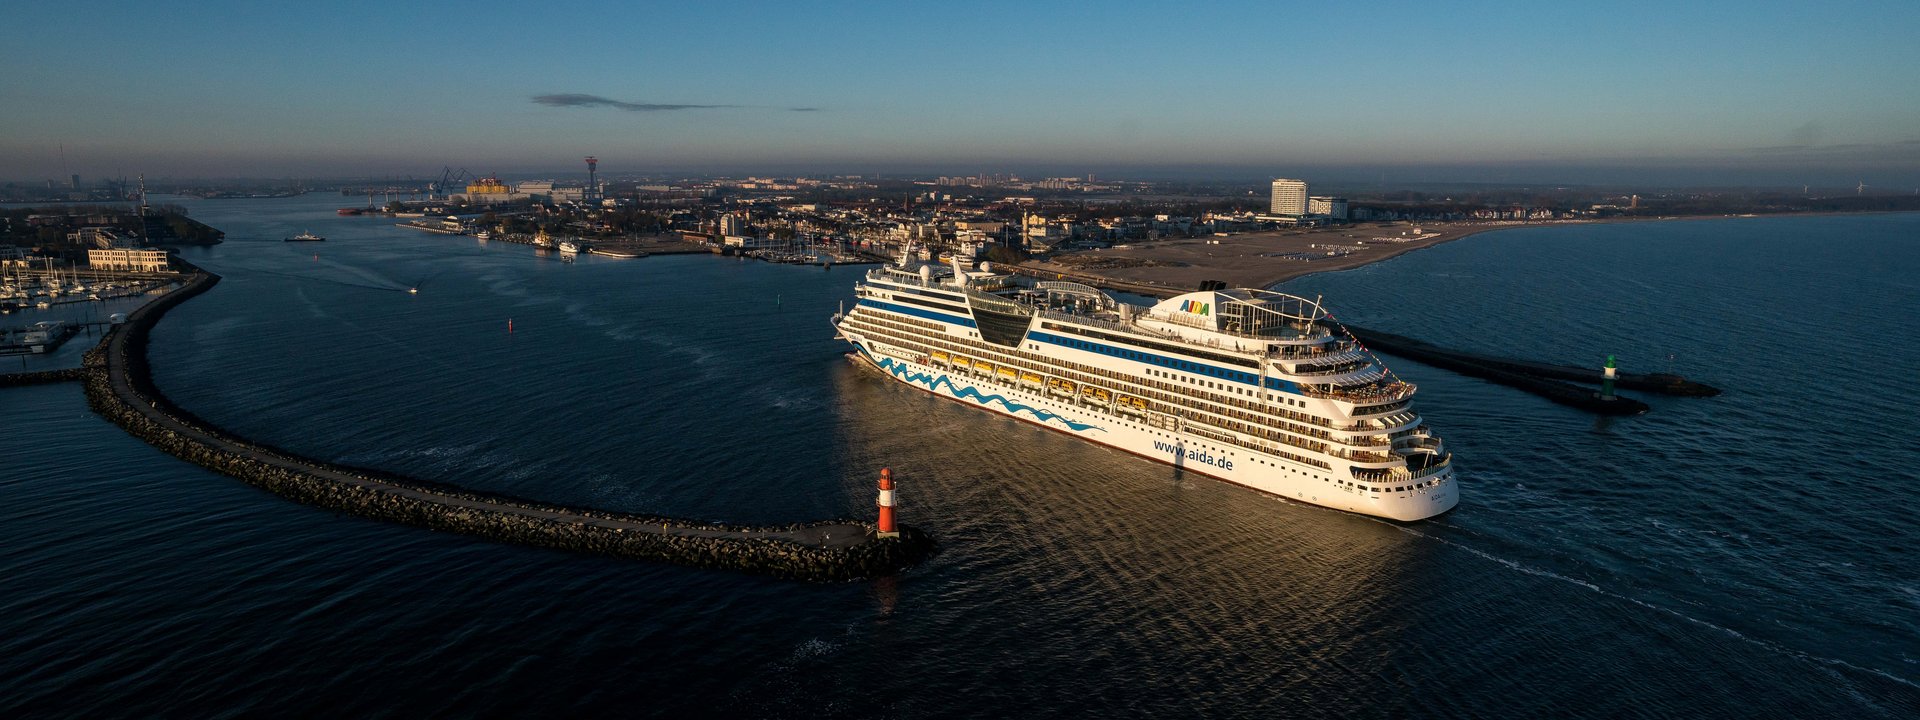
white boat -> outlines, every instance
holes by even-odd
[[[309,231],[306,231],[300,234],[283,239],[287,242],[312,242],[325,241],[326,238],[314,234]]]
[[[1403,521],[1431,518],[1456,506],[1459,493],[1448,450],[1410,405],[1417,388],[1391,373],[1327,314],[1318,300],[1254,289],[1193,291],[1149,306],[1121,302],[1094,288],[1074,283],[1035,281],[954,263],[951,268],[903,261],[868,272],[856,287],[857,303],[833,321],[840,338],[853,344],[858,357],[900,382],[973,406],[1299,502]],[[935,359],[964,356],[996,370],[978,374],[950,369]],[[1019,377],[1042,375],[1042,385],[1007,378],[1008,367]]]
[[[483,242],[492,239],[492,233],[486,230],[482,230],[475,233],[475,238]]]
[[[580,246],[575,240],[561,240],[556,247],[563,253],[576,253],[580,252]]]

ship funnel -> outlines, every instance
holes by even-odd
[[[956,286],[966,287],[966,275],[958,252],[951,255],[950,264],[954,273],[954,282]]]

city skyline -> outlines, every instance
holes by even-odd
[[[1902,76],[1920,54],[1902,35],[1920,16],[1912,4],[1862,4],[1844,11],[1798,4],[1561,8],[1483,3],[1441,10],[1391,3],[1352,10],[1225,4],[1170,16],[1150,5],[1023,6],[603,7],[539,16],[518,5],[467,4],[458,11],[343,3],[262,12],[244,4],[182,12],[112,2],[17,8],[19,26],[36,28],[0,50],[12,72],[0,84],[0,179],[18,181],[130,175],[256,177],[423,174],[446,165],[496,173],[554,173],[593,153],[609,172],[958,172],[999,169],[1036,174],[1136,173],[1166,176],[1313,176],[1333,181],[1603,183],[1913,187],[1920,184],[1920,92]]]

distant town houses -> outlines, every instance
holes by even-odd
[[[366,195],[366,206],[339,208],[342,215],[376,214],[415,218],[406,224],[438,232],[530,241],[537,235],[584,240],[584,245],[669,233],[716,251],[799,254],[832,253],[843,259],[862,252],[869,260],[895,256],[907,248],[977,258],[1020,258],[1131,243],[1355,223],[1453,221],[1476,222],[1538,222],[1660,212],[1667,208],[1703,208],[1730,201],[1716,197],[1587,193],[1575,190],[1464,190],[1458,195],[1401,190],[1337,195],[1307,178],[1279,177],[1233,183],[1197,181],[1147,181],[1051,175],[1036,179],[1001,172],[916,178],[849,175],[674,178],[599,176],[591,164],[575,177],[509,179],[448,172],[439,180],[335,185],[342,196]],[[92,259],[89,250],[134,250],[161,244],[169,232],[194,230],[183,217],[140,222],[123,208],[81,206],[0,213],[0,242],[60,256],[74,265]],[[304,192],[315,183],[281,180],[271,185],[199,186],[191,190],[202,197],[263,197]],[[128,266],[150,261],[102,254],[99,261]]]

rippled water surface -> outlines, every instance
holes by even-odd
[[[1728,389],[1718,399],[1653,399],[1650,415],[1602,421],[1519,392],[1387,357],[1394,371],[1422,386],[1421,408],[1457,455],[1464,491],[1460,509],[1434,521],[1401,526],[1281,501],[930,397],[847,365],[827,323],[858,270],[785,267],[702,256],[563,261],[522,246],[416,233],[379,219],[334,217],[338,196],[283,200],[193,202],[195,216],[229,232],[229,243],[185,254],[227,278],[162,321],[152,347],[158,382],[180,405],[242,434],[331,460],[561,502],[751,522],[871,514],[873,473],[889,465],[902,477],[903,516],[942,539],[944,553],[899,577],[864,584],[813,585],[511,546],[352,518],[290,503],[154,451],[89,413],[77,385],[0,390],[0,713],[8,717],[281,714],[402,717],[487,714],[811,717],[1325,716],[1590,717],[1717,715],[1909,717],[1920,711],[1920,588],[1911,381],[1920,371],[1912,313],[1920,294],[1920,215],[1721,220],[1499,231],[1285,287],[1325,297],[1343,320],[1452,345],[1592,365],[1613,352],[1629,370],[1675,370]],[[279,239],[310,227],[328,242],[293,245]]]

